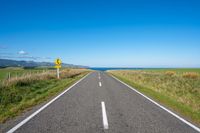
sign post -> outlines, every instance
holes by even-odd
[[[57,76],[58,80],[60,77],[59,72],[60,74],[59,69],[60,68],[57,68]]]
[[[58,57],[55,61],[55,68],[57,68],[57,78],[60,79],[60,74],[59,70],[61,67],[61,63],[62,63],[60,59]]]

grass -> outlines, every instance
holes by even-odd
[[[195,72],[200,73],[200,68],[154,68],[150,69],[151,68],[147,69],[144,69],[144,71],[152,71],[156,72],[154,71],[163,72],[170,71],[174,71],[178,73],[189,72]]]
[[[8,73],[12,74],[11,75],[11,77],[22,76],[23,74],[38,73],[43,71],[44,70],[48,70],[46,69],[41,69],[37,68],[33,69],[24,69],[20,67],[11,67],[7,68],[4,68],[0,69],[0,81],[4,80],[8,78]]]
[[[200,124],[200,80],[199,69],[164,69],[160,70],[153,69],[155,70],[123,70],[109,71],[109,73],[115,76],[121,80],[132,86],[141,92],[155,100],[160,103],[178,112],[182,115],[186,117],[190,120],[197,124]]]
[[[0,83],[0,123],[2,123],[9,119],[14,117],[25,111],[29,108],[47,100],[51,97],[54,96],[59,93],[79,79],[88,73],[90,71],[83,69],[66,69],[61,71],[61,78],[60,80],[56,79],[55,71],[50,71],[43,73],[37,73],[33,75],[26,75],[22,76],[19,78],[14,78],[9,81],[6,80]]]

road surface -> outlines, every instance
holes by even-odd
[[[12,129],[9,131],[14,131],[17,133],[198,133],[198,131],[193,128],[175,117],[150,101],[137,93],[107,74],[103,72],[93,72],[74,86],[68,91],[61,96],[28,121],[24,122],[19,128]]]

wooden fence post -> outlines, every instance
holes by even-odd
[[[9,71],[8,76],[8,81],[10,82],[11,75]]]

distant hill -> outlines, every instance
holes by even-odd
[[[20,61],[14,60],[4,59],[0,59],[0,67],[50,67],[55,66],[55,64],[51,62],[43,62],[27,61]],[[86,66],[77,65],[62,63],[62,66],[65,67],[81,68],[89,68]]]

